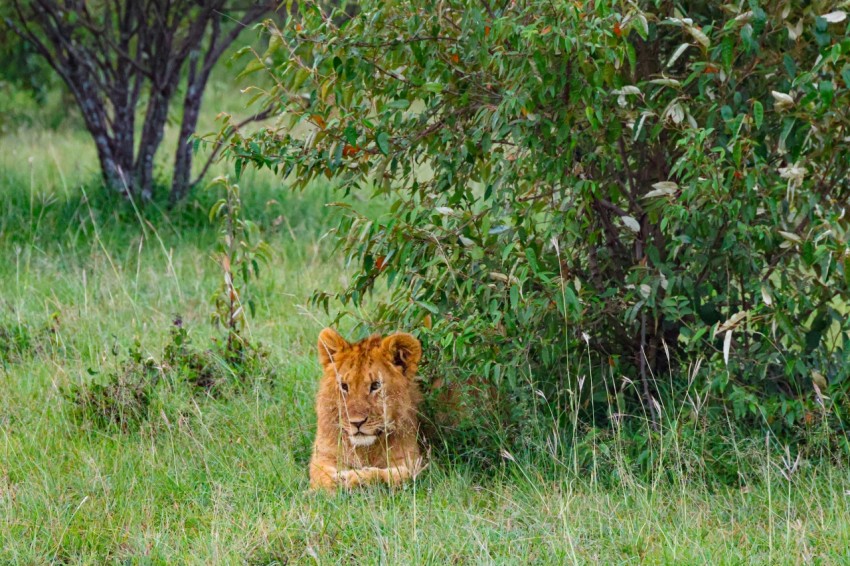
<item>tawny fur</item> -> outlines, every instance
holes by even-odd
[[[330,328],[321,331],[318,342],[318,353],[323,372],[316,403],[317,431],[310,467],[310,483],[312,488],[334,489],[340,486],[351,488],[361,485],[380,482],[396,485],[415,476],[423,467],[417,439],[418,424],[417,408],[422,396],[414,380],[421,355],[421,347],[417,339],[410,334],[400,333],[384,338],[374,336],[355,344],[350,344]]]

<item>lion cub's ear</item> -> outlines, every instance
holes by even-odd
[[[332,362],[337,354],[351,345],[339,334],[334,330],[330,328],[325,328],[320,332],[317,345],[319,361],[323,367]]]
[[[420,343],[415,337],[407,333],[397,333],[383,339],[382,346],[389,354],[393,364],[400,368],[405,375],[409,377],[413,377],[420,361],[422,350]]]

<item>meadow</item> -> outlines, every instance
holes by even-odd
[[[308,491],[307,465],[313,433],[313,399],[319,375],[314,346],[317,334],[332,319],[308,301],[313,289],[341,289],[350,272],[325,233],[336,225],[326,203],[342,198],[329,187],[318,186],[293,194],[280,179],[249,171],[242,181],[247,216],[259,223],[275,254],[254,287],[258,310],[250,320],[250,335],[268,349],[275,380],[223,396],[202,395],[174,385],[155,398],[150,418],[135,430],[103,429],[81,419],[62,392],[117,370],[136,339],[143,356],[159,357],[177,315],[196,343],[205,344],[218,332],[209,324],[210,297],[222,277],[210,253],[218,235],[206,216],[214,195],[202,191],[173,211],[150,204],[142,209],[100,194],[93,146],[85,133],[71,125],[54,131],[37,125],[0,136],[0,259],[0,354],[0,564],[235,564],[341,563],[436,564],[535,564],[592,563],[621,564],[850,564],[850,467],[837,463],[784,460],[768,438],[738,439],[742,482],[732,485],[708,481],[700,467],[701,457],[669,443],[657,466],[669,472],[650,479],[632,476],[625,465],[616,482],[600,482],[596,473],[574,470],[557,459],[532,463],[507,454],[500,466],[485,471],[436,454],[426,472],[402,489],[374,488],[333,495]],[[206,108],[226,106],[230,83],[218,81]]]

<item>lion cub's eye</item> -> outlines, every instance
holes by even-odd
[[[379,381],[374,381],[373,383],[372,381],[370,388],[370,392],[374,392],[379,390],[383,384]]]
[[[340,384],[341,390],[346,393],[348,392],[349,388],[348,384],[343,382],[341,383]]]

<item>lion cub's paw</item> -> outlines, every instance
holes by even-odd
[[[366,483],[372,474],[373,468],[362,468],[364,469],[338,471],[335,476],[336,482],[341,486],[349,489],[357,487],[362,484]]]
[[[334,479],[337,484],[343,487],[349,488],[349,489],[357,485],[357,478],[354,474],[352,470],[346,470],[342,471],[339,471],[334,474]]]

